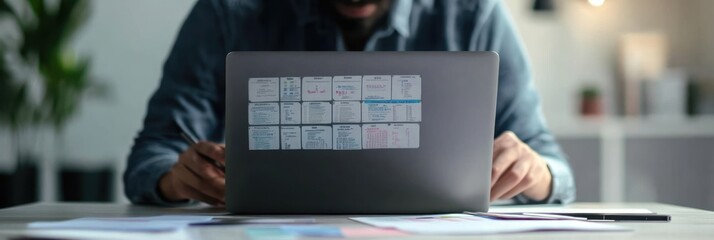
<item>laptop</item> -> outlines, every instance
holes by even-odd
[[[488,210],[499,57],[495,52],[232,52],[227,56],[226,73],[226,207],[229,212],[237,214],[422,214]]]

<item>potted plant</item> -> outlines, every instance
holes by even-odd
[[[89,13],[89,0],[64,0],[52,1],[36,0],[16,1],[0,0],[0,19],[9,19],[16,27],[19,40],[13,42],[3,38],[0,42],[0,104],[0,123],[11,130],[18,170],[38,163],[37,155],[32,150],[37,141],[37,128],[47,126],[55,130],[55,136],[60,136],[65,125],[76,113],[83,98],[101,96],[106,93],[106,88],[90,75],[90,59],[86,56],[78,56],[68,48],[68,43],[86,21]],[[16,176],[15,183],[21,184],[33,176]],[[25,186],[16,189],[34,190],[36,192],[37,187]],[[27,198],[19,202],[28,202]],[[22,175],[22,170],[16,173]],[[2,34],[8,36],[13,34]]]

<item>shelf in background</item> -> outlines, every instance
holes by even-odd
[[[563,138],[597,138],[601,137],[605,134],[618,133],[625,137],[646,138],[696,137],[714,137],[714,115],[703,115],[701,116],[674,118],[634,117],[608,117],[590,118],[586,117],[578,118],[556,118],[548,119],[548,125],[555,136]]]

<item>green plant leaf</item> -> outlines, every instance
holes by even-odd
[[[18,15],[14,9],[8,4],[6,0],[0,0],[0,14],[9,14],[12,18],[14,21],[19,22],[20,20],[19,16]]]
[[[89,17],[90,1],[86,0],[58,0],[57,4],[49,5],[43,0],[27,0],[22,2],[27,4],[31,17],[25,20],[16,19],[23,35],[23,42],[18,50],[23,60],[28,64],[36,63],[38,71],[42,78],[44,92],[39,104],[33,104],[28,99],[27,80],[13,81],[20,83],[15,85],[9,80],[0,82],[2,101],[7,96],[12,96],[7,98],[11,104],[0,104],[0,113],[7,113],[8,117],[2,117],[14,126],[18,124],[51,124],[57,131],[61,131],[63,127],[69,119],[76,114],[84,96],[88,96],[92,89],[100,85],[90,73],[91,62],[89,57],[83,56],[76,56],[65,47]],[[0,0],[0,14],[6,14],[5,8],[11,10],[4,0]],[[94,97],[102,97],[98,95],[90,95]]]
[[[62,1],[58,9],[56,21],[61,27],[61,31],[59,31],[58,42],[62,45],[71,39],[71,38],[86,21],[89,15],[89,2],[85,0],[66,0]]]

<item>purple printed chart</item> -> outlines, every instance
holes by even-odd
[[[412,149],[419,148],[420,136],[420,124],[422,120],[421,75],[351,75],[349,76],[309,76],[265,77],[249,79],[248,96],[249,150],[353,150],[376,149]]]

